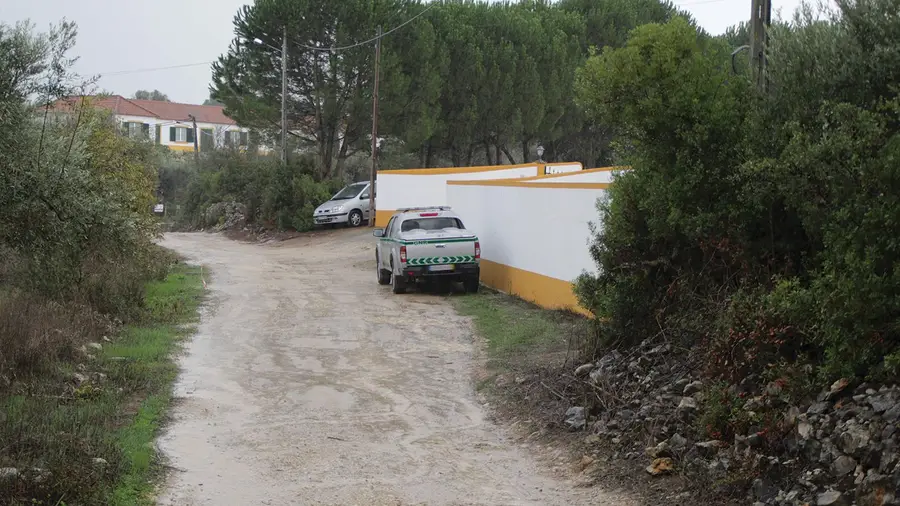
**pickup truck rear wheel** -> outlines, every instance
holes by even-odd
[[[467,293],[477,293],[479,289],[480,284],[478,276],[474,275],[466,278],[463,283],[464,288]]]
[[[380,262],[380,258],[376,252],[376,273],[379,286],[380,285],[387,285],[391,283],[391,271],[382,268]]]
[[[406,285],[407,287],[406,279],[401,275],[397,276],[394,272],[393,263],[392,259],[391,264],[390,279],[392,287],[393,294],[404,294],[406,291]]]

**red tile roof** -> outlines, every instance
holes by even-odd
[[[118,115],[140,116],[177,121],[189,121],[192,114],[198,123],[208,123],[232,125],[236,122],[224,114],[224,107],[217,105],[199,105],[147,100],[129,99],[116,95],[104,97],[89,97],[93,106],[107,109]],[[57,110],[71,109],[83,97],[71,97],[66,99],[62,99],[53,104],[52,109]]]

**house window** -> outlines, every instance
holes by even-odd
[[[123,122],[123,131],[125,135],[131,138],[149,138],[150,125],[146,123],[136,122]]]
[[[248,132],[234,131],[227,131],[225,138],[225,145],[232,147],[243,147],[248,146]]]
[[[170,127],[170,142],[188,143],[193,142],[194,138],[194,133],[193,129],[188,128],[184,127]]]

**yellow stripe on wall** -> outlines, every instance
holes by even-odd
[[[521,168],[537,167],[541,169],[537,163],[529,163],[525,164],[503,165],[477,166],[455,167],[431,168],[403,169],[389,170],[379,170],[377,174],[388,175],[435,175],[458,174],[465,174],[497,171]],[[538,170],[538,175],[544,171]]]
[[[505,293],[516,296],[548,309],[568,309],[586,316],[592,316],[590,312],[579,306],[578,301],[573,292],[573,284],[569,282],[502,264],[482,259],[480,265],[481,271],[480,275],[482,283],[490,287]]]
[[[388,223],[390,219],[396,211],[394,210],[376,210],[375,223],[375,227],[380,228],[384,228]]]

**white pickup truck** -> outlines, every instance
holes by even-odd
[[[376,248],[376,273],[379,284],[392,286],[394,294],[404,293],[408,287],[422,280],[439,278],[454,281],[462,281],[467,292],[474,293],[479,289],[480,261],[480,246],[477,236],[465,228],[461,219],[448,206],[400,209],[391,218],[385,229],[375,229],[374,236],[379,238]]]

